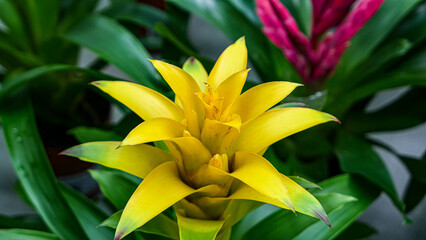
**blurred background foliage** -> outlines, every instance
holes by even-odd
[[[58,181],[55,177],[52,167],[57,175],[68,175],[90,168],[70,159],[58,159],[57,153],[79,142],[122,139],[142,120],[123,106],[88,85],[90,81],[102,79],[121,79],[104,73],[105,67],[112,65],[119,69],[133,81],[161,92],[170,98],[174,98],[171,91],[147,59],[160,58],[179,66],[189,57],[193,56],[199,59],[209,71],[214,61],[201,54],[188,37],[188,20],[193,13],[224,33],[232,42],[245,35],[251,64],[256,77],[246,84],[250,86],[269,81],[286,81],[301,82],[300,77],[281,51],[271,43],[262,31],[262,25],[255,13],[255,0],[182,0],[154,1],[110,0],[106,7],[98,9],[99,0],[0,0],[0,18],[3,23],[0,34],[0,119],[12,162],[19,179],[16,190],[20,197],[37,211],[39,215],[23,216],[0,216],[0,238],[51,239],[112,239],[119,212],[108,218],[111,213],[121,210],[140,181],[121,172],[100,168],[89,172],[98,183],[103,195],[91,199]],[[231,239],[326,239],[335,238],[346,239],[363,238],[376,232],[372,227],[355,221],[383,191],[390,197],[403,216],[419,203],[426,191],[426,160],[402,156],[384,143],[369,138],[368,133],[397,131],[423,124],[426,117],[426,0],[387,0],[379,11],[351,41],[334,74],[318,93],[306,88],[300,88],[283,102],[281,108],[290,102],[295,102],[333,114],[340,119],[342,125],[325,124],[287,138],[271,146],[264,155],[278,170],[287,175],[297,175],[319,184],[323,188],[310,190],[324,206],[330,217],[332,229],[312,218],[300,216],[265,205],[254,211],[235,226]],[[166,211],[126,239],[178,239],[176,220],[171,211]],[[409,169],[411,181],[402,200],[398,195],[389,172],[374,147],[388,149]],[[282,0],[305,33],[309,32],[311,21],[311,6],[309,0]],[[407,87],[401,97],[380,109],[365,111],[371,99],[380,91],[400,87]],[[84,65],[78,64],[83,49],[87,49],[97,56],[93,61]],[[122,117],[117,121],[111,121],[111,103],[119,108]],[[107,218],[102,227],[95,228]]]

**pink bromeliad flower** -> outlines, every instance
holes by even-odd
[[[284,54],[296,69],[306,84],[321,86],[327,78],[332,75],[343,53],[349,45],[351,39],[366,23],[378,10],[385,0],[311,0],[313,9],[312,26],[310,36],[308,37],[300,31],[295,20],[286,7],[278,0],[256,0],[257,6],[256,12],[264,26],[263,31],[274,44],[281,48]]]

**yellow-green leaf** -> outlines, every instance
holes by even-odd
[[[193,77],[193,78],[197,83],[201,91],[204,92],[205,86],[206,82],[207,84],[207,79],[208,75],[204,67],[200,61],[193,57],[190,57],[184,64],[182,68],[182,69]]]
[[[90,142],[70,148],[60,154],[76,157],[84,161],[96,163],[112,168],[118,169],[129,173],[144,179],[148,173],[159,165],[165,162],[174,160],[173,156],[167,152],[149,145],[125,146],[117,149],[121,142]]]

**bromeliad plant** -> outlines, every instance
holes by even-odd
[[[145,121],[132,130],[122,142],[90,142],[65,150],[64,154],[113,168],[119,169],[144,179],[126,205],[116,230],[115,239],[121,239],[146,223],[171,206],[175,209],[181,239],[229,239],[232,226],[261,203],[268,203],[286,209],[319,218],[329,224],[327,216],[320,203],[306,190],[288,177],[279,173],[262,155],[271,144],[290,135],[324,122],[337,121],[332,115],[306,108],[293,107],[269,110],[295,89],[299,84],[287,82],[270,82],[254,87],[240,95],[248,73],[245,40],[241,38],[222,53],[209,75],[199,61],[191,57],[185,64],[182,69],[161,61],[152,60],[153,64],[176,94],[175,104],[158,92],[134,83],[117,81],[97,81],[92,84],[127,106]],[[161,150],[146,143],[164,141],[166,148]]]

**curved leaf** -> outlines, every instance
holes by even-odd
[[[0,115],[2,122],[1,126],[3,130],[13,165],[25,191],[38,212],[51,230],[63,239],[87,239],[87,238],[75,215],[62,194],[58,184],[55,178],[36,127],[35,119],[32,107],[29,101],[24,95],[20,95],[21,98],[8,99],[7,104],[3,103],[1,107]]]
[[[84,19],[63,35],[65,38],[75,43],[87,48],[95,53],[100,57],[109,62],[117,67],[137,82],[156,90],[161,90],[164,84],[148,59],[152,58],[136,37],[123,27],[113,20],[100,16],[94,15]]]
[[[6,95],[15,93],[19,90],[25,86],[29,84],[35,79],[46,74],[54,72],[63,71],[70,71],[81,72],[89,75],[93,77],[102,79],[106,78],[111,79],[116,79],[115,77],[104,74],[94,70],[82,68],[70,65],[56,64],[52,65],[47,65],[32,69],[28,71],[22,73],[6,80],[2,86],[0,90],[0,102],[6,97]]]

